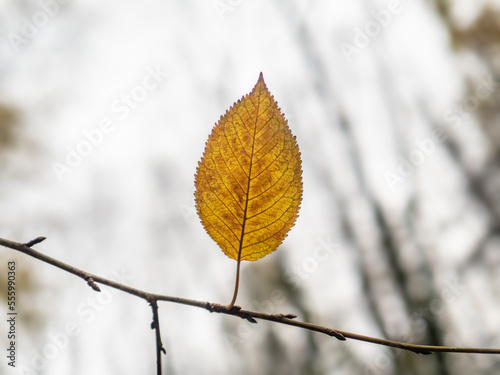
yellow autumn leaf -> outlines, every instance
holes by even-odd
[[[302,197],[302,176],[300,153],[296,140],[292,134],[282,113],[273,97],[268,90],[261,73],[257,83],[251,92],[234,104],[220,119],[213,129],[196,172],[195,183],[196,188],[195,197],[197,212],[206,231],[228,257],[238,261],[237,280],[239,276],[239,265],[241,260],[257,260],[272,252],[280,245],[295,222]]]

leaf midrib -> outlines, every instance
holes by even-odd
[[[245,200],[245,206],[243,214],[243,218],[242,227],[238,252],[238,257],[237,262],[239,263],[241,260],[241,255],[243,247],[243,241],[245,232],[245,228],[247,217],[248,206],[250,189],[251,177],[252,167],[253,163],[254,149],[256,137],[257,128],[257,124],[259,119],[260,99],[261,91],[260,93],[260,89],[257,98],[257,104],[252,141],[252,147],[250,157],[249,169],[248,174],[248,181]]]

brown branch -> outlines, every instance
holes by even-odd
[[[153,314],[153,320],[151,326],[151,328],[155,330],[156,344],[157,369],[157,375],[161,375],[162,371],[161,356],[162,351],[166,355],[166,351],[163,346],[160,333],[159,319],[158,312],[158,307],[157,302],[158,301],[154,300],[150,302]]]
[[[157,357],[164,350],[161,341],[157,308],[157,301],[165,301],[203,308],[211,312],[233,315],[249,321],[253,323],[257,323],[256,319],[266,320],[297,327],[326,334],[341,340],[352,339],[410,351],[420,354],[431,354],[437,352],[490,354],[500,354],[500,349],[475,348],[419,345],[405,343],[366,336],[295,320],[296,316],[292,314],[270,314],[241,309],[238,305],[230,308],[225,305],[182,298],[149,293],[88,273],[40,253],[28,246],[43,241],[42,236],[25,244],[11,241],[0,238],[0,245],[23,253],[71,273],[83,279],[95,290],[100,291],[95,283],[100,283],[144,299],[149,302],[153,309],[153,321],[152,328],[156,329]],[[157,358],[157,363],[162,361]]]

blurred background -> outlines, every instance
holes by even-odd
[[[158,1],[0,0],[0,237],[23,243],[40,235],[48,238],[35,248],[70,265],[147,291],[228,304],[233,290],[236,262],[226,257],[202,229],[194,208],[194,173],[213,125],[232,103],[251,90],[261,71],[300,145],[303,160],[304,196],[299,219],[280,249],[258,262],[244,262],[238,305],[266,312],[298,314],[298,319],[352,332],[420,344],[500,348],[500,1],[280,1],[211,0],[203,1]],[[71,275],[6,248],[0,248],[1,304],[6,313],[6,261],[16,261],[18,301],[18,369],[10,369],[2,358],[1,374],[155,374],[154,332],[150,328],[152,313],[146,302],[103,286],[100,295]],[[160,302],[165,374],[497,374],[500,356],[455,354],[418,355],[355,341],[340,342],[327,336],[267,322],[255,324],[185,306]],[[0,324],[0,341],[7,346],[7,324]]]

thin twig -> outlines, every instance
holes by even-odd
[[[161,375],[162,371],[162,366],[161,355],[162,351],[166,355],[166,351],[163,346],[160,333],[160,329],[158,311],[158,306],[156,300],[152,300],[150,303],[152,309],[153,315],[153,320],[151,326],[152,329],[155,330],[156,344],[157,371],[157,375]]]
[[[477,348],[418,345],[371,337],[334,329],[305,322],[295,320],[296,315],[290,314],[270,314],[241,309],[240,307],[236,306],[229,308],[225,305],[188,299],[184,298],[161,295],[145,292],[83,271],[40,253],[22,243],[18,243],[0,238],[0,245],[23,253],[71,273],[87,281],[91,280],[95,283],[100,283],[133,295],[146,300],[151,304],[157,301],[164,301],[202,308],[207,310],[213,312],[236,316],[256,324],[256,319],[266,320],[297,327],[326,334],[341,340],[352,339],[410,351],[420,354],[430,354],[438,352],[463,353],[490,354],[500,354],[500,349]],[[159,335],[159,318],[158,325],[157,335]],[[156,348],[162,347],[160,338],[160,345]]]

